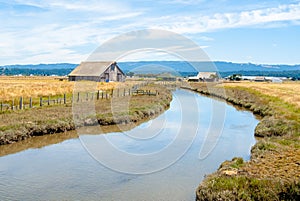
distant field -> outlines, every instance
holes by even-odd
[[[299,107],[300,109],[300,83],[299,81],[297,82],[275,83],[257,82],[244,82],[228,83],[224,83],[224,86],[231,87],[245,87],[249,88],[254,89],[264,94],[280,98],[286,102],[293,104]]]
[[[22,76],[19,77],[15,76],[0,76],[0,101],[9,101],[15,98],[19,98],[20,96],[27,97],[52,96],[59,95],[66,93],[72,93],[75,82],[70,82],[66,80],[60,81],[58,77],[52,77],[34,76],[30,77]],[[125,87],[132,84],[127,82],[125,83],[109,82],[111,83],[97,83],[98,90],[107,90],[118,87]],[[90,89],[82,89],[88,91]]]

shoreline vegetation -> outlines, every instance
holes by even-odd
[[[232,104],[242,107],[251,111],[262,118],[255,130],[255,135],[258,139],[257,143],[251,148],[251,157],[250,161],[246,162],[241,158],[234,158],[230,161],[223,162],[215,173],[208,175],[199,186],[196,191],[196,201],[219,200],[300,200],[300,97],[299,82],[295,83],[274,84],[268,83],[241,83],[208,84],[192,83],[189,89],[198,93],[223,99]],[[226,97],[223,95],[222,90],[225,90]]]
[[[165,111],[169,106],[172,99],[172,95],[170,91],[164,87],[152,84],[148,84],[139,88],[142,90],[158,91],[157,95],[137,95],[118,97],[113,97],[108,99],[94,100],[96,115],[80,119],[80,122],[76,122],[76,126],[73,120],[72,104],[58,105],[34,108],[23,110],[8,111],[0,114],[0,145],[10,144],[36,136],[65,132],[66,131],[75,130],[79,125],[84,126],[107,125],[120,125],[137,124],[145,119],[153,117]],[[113,87],[117,87],[115,82],[111,84],[114,86],[109,86],[109,83],[103,83],[106,88]],[[133,84],[127,83],[119,83],[131,86]],[[41,88],[39,84],[38,90],[40,94]],[[54,86],[57,81],[51,81]],[[20,87],[22,88],[22,83]]]
[[[260,116],[261,120],[255,130],[255,135],[258,139],[257,143],[251,148],[251,160],[246,162],[241,158],[234,158],[230,161],[226,161],[221,164],[217,172],[209,175],[205,178],[196,190],[196,201],[213,200],[300,200],[300,82],[278,84],[242,82],[233,82],[231,83],[190,83],[190,87],[181,87],[205,95],[220,98],[234,105],[247,109]],[[0,117],[0,145],[10,144],[36,136],[58,133],[66,131],[75,130],[78,126],[117,125],[120,130],[129,126],[133,127],[146,119],[154,117],[167,109],[172,99],[172,93],[162,85],[149,84],[139,88],[143,90],[159,91],[156,96],[142,95],[115,97],[107,99],[95,100],[95,108],[96,114],[84,117],[74,124],[72,108],[72,103],[20,110],[1,112]],[[49,80],[37,77],[36,80],[8,78],[1,81],[3,95],[0,99],[7,101],[17,98],[24,93],[37,98],[44,93],[48,95],[57,95],[62,93],[61,88],[67,89],[67,94],[72,92],[73,83],[51,79]],[[118,88],[120,84],[130,88],[137,83],[127,82],[123,83],[97,83],[97,90],[104,90]],[[45,86],[49,87],[43,92]]]

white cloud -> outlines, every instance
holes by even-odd
[[[49,9],[57,9],[59,8],[68,11],[68,10],[79,11],[93,12],[110,13],[117,13],[121,11],[128,11],[129,9],[126,5],[121,2],[116,1],[112,0],[108,1],[88,0],[83,1],[79,0],[75,0],[71,1],[67,0],[17,0],[16,2],[19,4],[30,5],[42,8]]]
[[[191,5],[195,5],[197,4],[206,2],[208,0],[165,0],[164,2],[167,4],[178,4]]]
[[[197,38],[203,41],[214,41],[214,38],[209,37],[205,36],[201,36],[197,37]]]
[[[179,33],[200,33],[214,31],[219,29],[223,29],[243,27],[249,27],[253,26],[278,22],[291,21],[300,20],[300,3],[297,4],[283,5],[273,8],[253,10],[249,11],[245,11],[234,13],[217,13],[211,16],[196,15],[184,16],[185,17],[179,16],[164,16],[156,20],[166,22],[162,25],[154,25],[155,28],[160,28],[165,29]]]
[[[125,11],[128,10],[126,6],[121,4],[122,3],[117,3],[112,1],[106,2],[108,1],[94,1],[88,0],[90,1],[76,1],[71,3],[70,1],[50,1],[49,5],[52,7],[60,7],[67,10],[84,11],[91,12],[91,11],[95,12],[110,13],[117,13],[121,11]]]
[[[142,14],[142,12],[135,12],[126,6],[119,3],[90,0],[86,1],[73,1],[72,5],[69,1],[53,1],[47,0],[41,1],[19,0],[10,4],[21,5],[32,5],[48,10],[44,13],[33,13],[31,18],[22,18],[11,15],[5,20],[0,18],[0,22],[3,26],[0,29],[0,36],[1,40],[0,47],[0,65],[19,63],[40,63],[65,62],[79,62],[87,57],[89,53],[102,43],[115,35],[120,34],[120,27],[112,28],[110,24],[115,21],[116,24],[120,20],[128,20],[136,17]]]
[[[134,5],[126,4],[125,2],[88,0],[84,2],[80,1],[54,0],[19,0],[15,2],[20,4],[36,6],[44,9],[44,12],[38,12],[30,18],[23,18],[14,16],[10,16],[6,19],[0,19],[1,26],[0,35],[1,40],[0,47],[0,56],[1,64],[30,62],[35,63],[43,63],[59,61],[80,63],[79,62],[87,57],[88,53],[110,38],[129,31],[147,28],[155,28],[172,31],[181,34],[190,35],[198,41],[202,41],[209,42],[214,40],[213,38],[206,36],[203,33],[225,29],[244,27],[255,27],[268,28],[286,26],[288,23],[294,25],[300,25],[300,3],[288,4],[270,8],[258,9],[235,12],[207,14],[206,15],[196,12],[184,12],[179,11],[175,13],[169,12],[164,13],[158,12],[152,12],[151,8],[146,14],[145,7],[134,8]],[[180,4],[187,4],[202,3],[207,0],[169,0],[168,2]],[[163,37],[161,36],[151,35],[148,37]],[[201,48],[208,48],[207,43]]]

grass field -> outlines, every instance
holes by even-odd
[[[159,114],[167,108],[172,98],[170,91],[161,86],[155,85],[151,85],[143,86],[139,89],[155,91],[157,90],[160,92],[156,95],[136,95],[118,96],[102,99],[84,100],[73,103],[80,106],[76,108],[86,108],[82,106],[88,105],[94,101],[94,106],[95,114],[85,115],[85,110],[80,115],[79,124],[88,126],[97,125],[103,125],[126,124],[135,123],[142,120]],[[35,107],[31,109],[10,111],[4,112],[0,114],[0,144],[9,144],[29,138],[33,136],[57,133],[75,129],[72,103],[68,102],[66,105],[52,105],[45,107]],[[60,81],[48,78],[39,78],[33,79],[19,78],[15,80],[10,78],[2,81],[3,85],[7,85],[7,88],[13,89],[17,85],[24,90],[28,90],[29,95],[40,93],[44,95],[51,92],[41,85],[51,83],[53,93],[58,93],[66,88],[72,93],[71,86],[75,84],[82,86],[89,86],[97,84],[98,89],[104,90],[119,87],[130,87],[138,82],[112,83],[85,83],[81,85],[78,83],[64,81]],[[22,90],[15,89],[14,93],[8,96],[10,98],[14,96],[24,96]],[[8,94],[1,94],[2,98]],[[85,90],[94,89],[94,86]],[[29,89],[31,85],[32,90]]]
[[[50,96],[61,95],[65,93],[68,94],[72,93],[74,86],[77,82],[70,82],[66,80],[60,81],[60,77],[54,77],[32,76],[0,76],[0,100],[5,102],[14,99],[21,97],[21,96],[25,98],[29,97],[36,98],[42,96]],[[95,83],[94,81],[91,85],[98,85],[95,87],[99,90],[109,90],[117,87],[121,88],[124,87],[124,88],[137,83],[135,82],[124,82],[126,83],[112,82],[107,83],[101,82]],[[87,87],[86,89],[82,89],[82,91],[91,91]]]
[[[279,98],[288,103],[293,104],[300,108],[300,82],[291,82],[277,83],[257,82],[238,82],[234,83],[230,82],[232,83],[225,83],[224,86],[227,87],[242,87],[252,89],[257,91],[263,94],[268,95]]]

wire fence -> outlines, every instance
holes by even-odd
[[[19,97],[18,99],[14,99],[10,101],[0,101],[0,112],[23,110],[28,109],[42,107],[58,105],[62,105],[71,104],[75,101],[77,102],[92,101],[97,101],[114,98],[115,97],[120,97],[140,95],[146,95],[150,96],[152,95],[156,95],[160,92],[157,90],[152,90],[140,89],[148,84],[148,83],[141,84],[135,85],[129,88],[118,88],[107,90],[101,90],[90,92],[78,92],[71,94],[65,93],[61,95],[50,96],[32,97]]]

